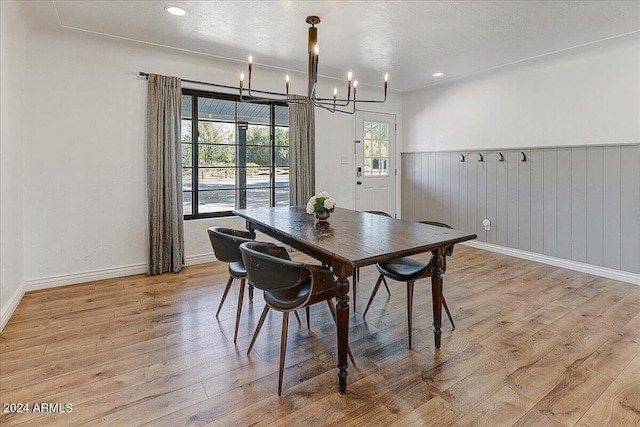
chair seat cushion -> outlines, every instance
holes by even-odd
[[[231,263],[230,261],[228,268],[230,275],[237,278],[243,278],[247,276],[247,274],[246,269],[242,261],[232,261]]]
[[[399,281],[410,281],[418,279],[426,272],[429,265],[413,259],[409,257],[403,257],[394,260],[378,263],[376,266],[380,273],[392,279]]]
[[[289,310],[299,306],[306,301],[309,295],[311,284],[311,278],[309,278],[301,284],[292,288],[275,291],[264,291],[264,299],[267,304],[276,309]]]

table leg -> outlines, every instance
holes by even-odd
[[[431,263],[432,267],[432,274],[431,278],[432,286],[432,296],[433,314],[434,320],[433,324],[434,328],[435,344],[436,349],[441,347],[441,337],[443,296],[442,292],[443,286],[443,280],[442,275],[444,274],[443,265],[443,258],[440,253],[440,250],[434,250],[432,253]]]
[[[349,312],[349,298],[348,294],[349,290],[349,283],[348,278],[351,273],[350,268],[341,268],[338,266],[334,266],[334,273],[338,277],[337,282],[337,334],[338,362],[337,367],[339,370],[338,374],[339,380],[339,392],[344,394],[347,390],[348,362],[347,356],[348,342]]]

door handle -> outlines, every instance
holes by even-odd
[[[363,183],[361,181],[357,181],[356,183],[357,185],[361,185]]]

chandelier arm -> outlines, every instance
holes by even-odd
[[[324,106],[317,106],[324,109],[330,112],[331,113],[335,113],[335,112],[347,114],[351,115],[355,114],[355,109],[351,111],[346,110],[329,108]]]
[[[387,94],[385,93],[384,99],[380,100],[367,100],[357,99],[357,102],[374,103],[382,103],[386,102],[387,98]],[[322,103],[326,104],[331,103],[333,102],[333,98],[314,98],[314,100],[316,100]],[[344,102],[346,100],[344,99],[336,99],[336,101],[340,102]]]
[[[260,97],[253,96],[251,88],[251,79],[248,83],[249,86],[247,90],[249,98],[253,98],[247,102],[262,103],[267,103],[275,101],[284,102],[288,104],[305,104],[309,101],[303,100],[298,100],[290,99],[288,94],[267,91],[253,90],[253,92],[262,93],[282,97],[279,99]],[[243,101],[242,90],[240,90],[240,100]]]
[[[280,102],[288,104],[306,104],[309,102],[305,100],[282,99],[272,98],[264,98],[254,97],[250,98],[248,97],[244,97],[244,102],[255,103],[257,104],[262,103],[267,103]]]
[[[344,107],[349,105],[353,100],[349,98],[344,99],[343,97],[342,99],[336,98],[318,98],[314,96],[313,100],[315,104],[316,102],[320,104],[337,106]]]
[[[326,105],[333,105],[333,112],[340,111],[335,109],[336,106],[345,107],[349,105],[351,101],[350,96],[350,89],[347,99],[326,98],[317,98],[315,95],[317,80],[313,83],[312,89],[310,92],[309,97],[315,105],[320,106],[323,104]]]
[[[356,101],[354,101],[353,104],[353,109],[350,111],[341,109],[337,109],[336,106],[332,106],[332,108],[329,107],[325,104],[314,102],[313,101],[313,105],[317,107],[322,108],[332,113],[338,112],[343,113],[350,114],[354,114],[356,111]]]

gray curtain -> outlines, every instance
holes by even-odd
[[[177,78],[150,74],[148,80],[147,115],[147,174],[149,233],[148,275],[161,274],[168,271],[179,272],[184,264],[184,242],[181,167],[180,129],[181,94],[181,80]]]
[[[305,104],[290,104],[289,109],[289,179],[290,203],[292,206],[297,205],[305,205],[311,196],[315,195],[315,118],[313,103],[309,102]],[[292,98],[304,100],[307,97],[299,96],[292,96]]]

